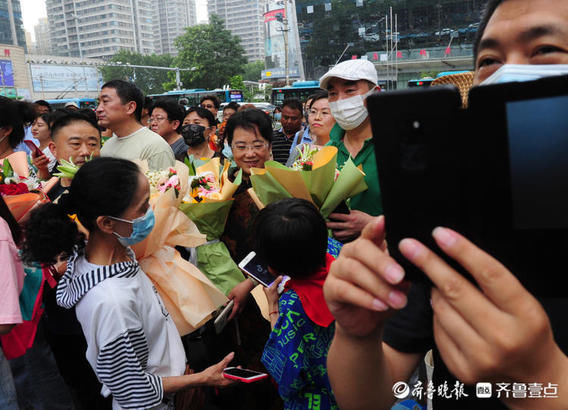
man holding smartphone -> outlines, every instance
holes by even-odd
[[[327,303],[336,320],[336,331],[328,358],[328,371],[337,401],[342,409],[367,409],[390,408],[401,388],[409,387],[406,382],[428,349],[434,348],[434,373],[447,378],[446,391],[434,391],[433,408],[487,409],[508,408],[531,409],[568,409],[568,359],[565,352],[568,345],[562,321],[554,325],[554,315],[566,311],[566,298],[547,301],[548,313],[503,265],[456,232],[445,228],[436,228],[432,234],[440,249],[464,267],[480,287],[476,287],[418,241],[406,238],[399,245],[402,254],[429,277],[437,287],[430,289],[414,283],[409,293],[403,285],[404,271],[388,254],[384,240],[384,218],[379,217],[366,226],[361,236],[355,243],[346,245],[337,261],[333,264],[324,288]],[[568,2],[561,0],[490,0],[480,26],[475,47],[475,84],[480,84],[504,64],[568,64]],[[527,386],[542,386],[541,398],[547,391],[556,391],[554,399],[519,398],[510,391]],[[464,390],[464,384],[476,386],[476,383],[502,390],[501,395],[486,389]],[[454,393],[461,394],[458,402]]]
[[[361,166],[369,189],[351,198],[351,211],[347,213],[332,213],[329,217],[328,228],[333,230],[334,237],[342,242],[355,239],[360,233],[363,228],[373,217],[382,214],[381,198],[374,149],[372,140],[373,136],[365,101],[367,96],[380,89],[377,84],[378,80],[376,69],[371,62],[364,60],[349,60],[338,64],[328,71],[320,80],[320,87],[328,90],[330,110],[336,121],[336,125],[331,130],[329,144],[338,148],[337,164],[339,168],[351,157],[356,166]]]

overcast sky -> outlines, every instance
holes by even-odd
[[[45,0],[20,0],[22,10],[24,26],[26,30],[30,32],[34,41],[35,39],[34,27],[37,23],[38,19],[42,17],[46,17]],[[197,22],[207,19],[207,0],[196,0],[197,10]]]

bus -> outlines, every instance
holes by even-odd
[[[272,88],[271,100],[271,104],[277,106],[281,106],[285,99],[296,98],[303,102],[311,95],[315,92],[321,89],[319,85],[319,81],[296,81],[291,86],[276,88]]]
[[[413,79],[408,81],[408,86],[409,88],[420,87],[429,87],[434,80],[433,78],[427,77],[426,78],[418,79]]]
[[[213,90],[199,89],[185,89],[183,90],[175,90],[162,94],[154,94],[148,96],[153,100],[163,97],[169,97],[174,98],[178,101],[183,98],[189,102],[186,105],[190,107],[199,105],[201,97],[213,95],[219,99],[221,103],[237,102],[240,103],[244,101],[244,98],[242,90],[232,89],[217,89]]]
[[[52,99],[46,100],[52,107],[54,110],[59,109],[63,109],[67,103],[71,102],[76,104],[80,109],[87,108],[95,109],[97,104],[96,99],[92,98],[68,98],[64,99]]]

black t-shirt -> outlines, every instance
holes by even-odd
[[[434,342],[433,327],[433,313],[430,302],[430,286],[420,283],[414,283],[408,293],[408,305],[389,319],[386,324],[383,339],[389,346],[403,353],[426,353],[429,349],[433,350],[434,369],[433,376],[433,410],[445,409],[484,410],[503,409],[507,408],[501,401],[495,398],[496,386],[493,382],[493,398],[476,398],[475,386],[463,386],[463,391],[469,397],[459,394],[459,399],[455,399],[459,391],[454,389],[457,383],[461,384],[450,372],[442,360]],[[568,352],[568,328],[563,317],[568,310],[568,298],[541,298],[540,302],[548,313],[556,341],[565,354]],[[427,380],[421,380],[424,394],[427,388]],[[534,383],[542,383],[545,387],[549,380],[535,380]],[[445,384],[448,388],[445,394],[447,398],[443,397]],[[542,398],[543,404],[545,409],[547,399]],[[412,392],[414,384],[409,388]]]
[[[290,154],[290,149],[293,142],[293,138],[288,138],[285,134],[280,131],[274,131],[272,137],[272,152],[274,160],[286,166],[286,163]]]

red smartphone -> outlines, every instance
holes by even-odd
[[[228,379],[235,380],[246,383],[250,383],[261,380],[268,377],[266,373],[245,369],[234,367],[230,367],[223,370],[223,376]]]
[[[25,140],[23,141],[33,153],[35,157],[43,155],[43,153],[39,148],[39,147],[29,140]]]

